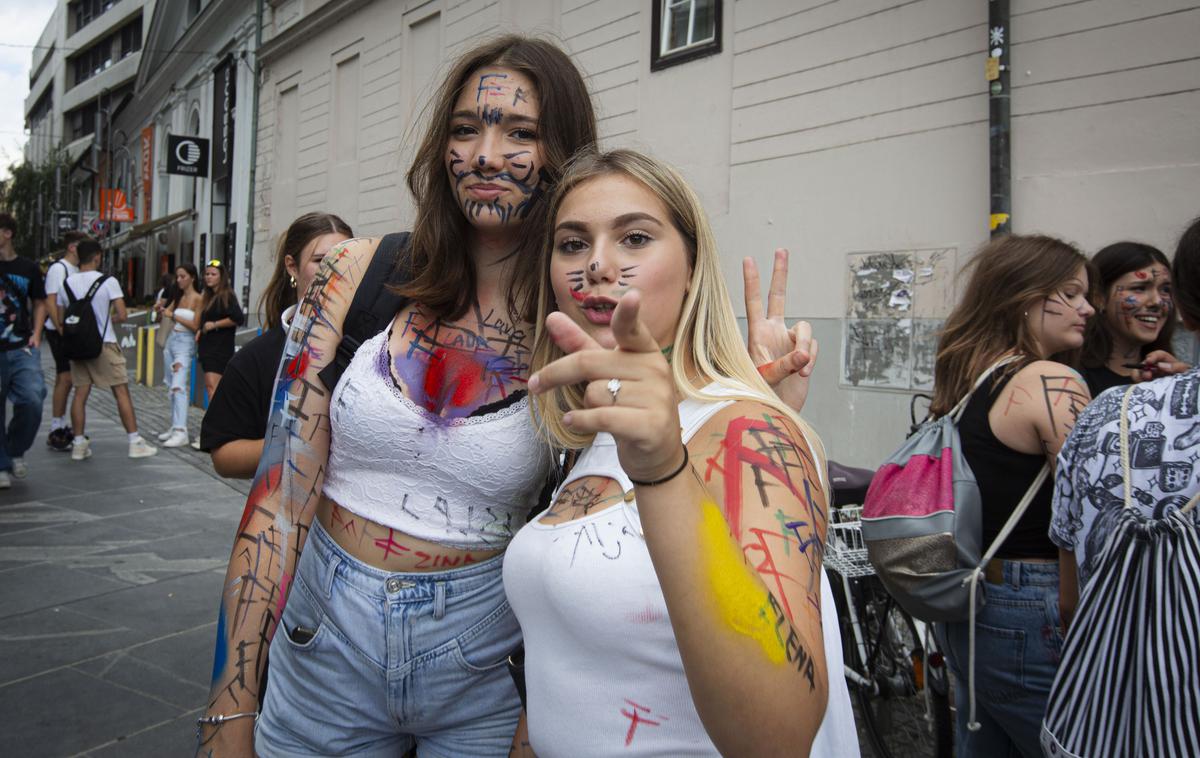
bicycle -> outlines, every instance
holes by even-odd
[[[912,619],[884,589],[868,559],[861,531],[861,505],[844,505],[831,508],[824,565],[833,589],[841,628],[845,674],[865,732],[877,758],[925,757],[952,758],[954,745],[950,673],[930,626]],[[865,491],[865,486],[839,488],[835,483],[835,502],[839,491]],[[859,477],[872,473],[859,469]]]

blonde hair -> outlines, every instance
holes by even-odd
[[[568,165],[550,201],[547,232],[540,254],[536,328],[532,359],[533,372],[564,356],[545,328],[545,317],[557,308],[549,276],[554,237],[554,221],[565,197],[575,188],[592,179],[609,175],[624,175],[644,185],[663,202],[686,245],[692,272],[673,342],[671,370],[676,389],[681,395],[703,401],[728,400],[728,395],[716,396],[696,389],[685,372],[691,364],[704,386],[714,382],[735,393],[735,397],[764,403],[796,423],[806,438],[828,498],[824,448],[819,437],[796,412],[780,400],[763,379],[746,351],[721,271],[716,242],[698,197],[673,167],[635,151],[620,149],[598,154],[586,152],[576,156]],[[580,449],[590,444],[593,436],[578,433],[564,426],[561,419],[568,410],[584,408],[582,384],[539,395],[531,405],[540,432],[551,444],[564,449]]]

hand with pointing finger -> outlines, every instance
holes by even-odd
[[[799,413],[807,398],[811,375],[816,363],[818,348],[817,340],[813,338],[811,324],[800,320],[789,329],[784,320],[788,267],[788,250],[780,248],[775,250],[774,261],[765,316],[763,311],[759,273],[753,258],[748,257],[743,260],[743,271],[748,338],[747,350],[763,378],[786,404]]]
[[[616,342],[616,348],[606,350],[565,314],[557,312],[547,316],[546,325],[552,339],[567,355],[547,365],[529,378],[529,392],[540,394],[562,387],[585,384],[584,408],[569,411],[562,420],[570,428],[582,433],[608,432],[616,439],[619,461],[626,474],[632,479],[646,482],[661,479],[677,469],[684,456],[677,406],[678,402],[670,368],[657,343],[639,316],[641,293],[631,289],[621,297],[613,314],[611,329]]]

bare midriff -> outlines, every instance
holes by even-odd
[[[352,557],[380,570],[397,573],[438,572],[469,566],[486,560],[502,553],[504,549],[480,550],[462,550],[416,537],[367,519],[340,506],[328,497],[322,496],[317,509],[317,518],[333,540]]]

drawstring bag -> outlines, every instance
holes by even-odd
[[[1017,524],[1049,474],[1049,465],[1044,465],[992,543],[982,555],[982,501],[977,482],[964,457],[957,425],[974,393],[994,371],[1018,358],[1010,355],[991,365],[949,413],[925,423],[876,471],[864,501],[861,521],[868,557],[885,588],[908,614],[925,622],[970,622],[968,663],[969,729],[978,730],[974,692],[975,618],[984,596],[978,582],[986,567]]]
[[[1129,450],[1128,407],[1134,384],[1123,395],[1120,420],[1120,456],[1125,488],[1124,505],[1099,557],[1098,567],[1080,599],[1079,608],[1066,639],[1062,661],[1052,687],[1041,736],[1044,754],[1053,758],[1119,758],[1125,756],[1185,757],[1200,756],[1200,535],[1191,513],[1200,498],[1200,491],[1183,506],[1158,519],[1148,519],[1133,508]]]

